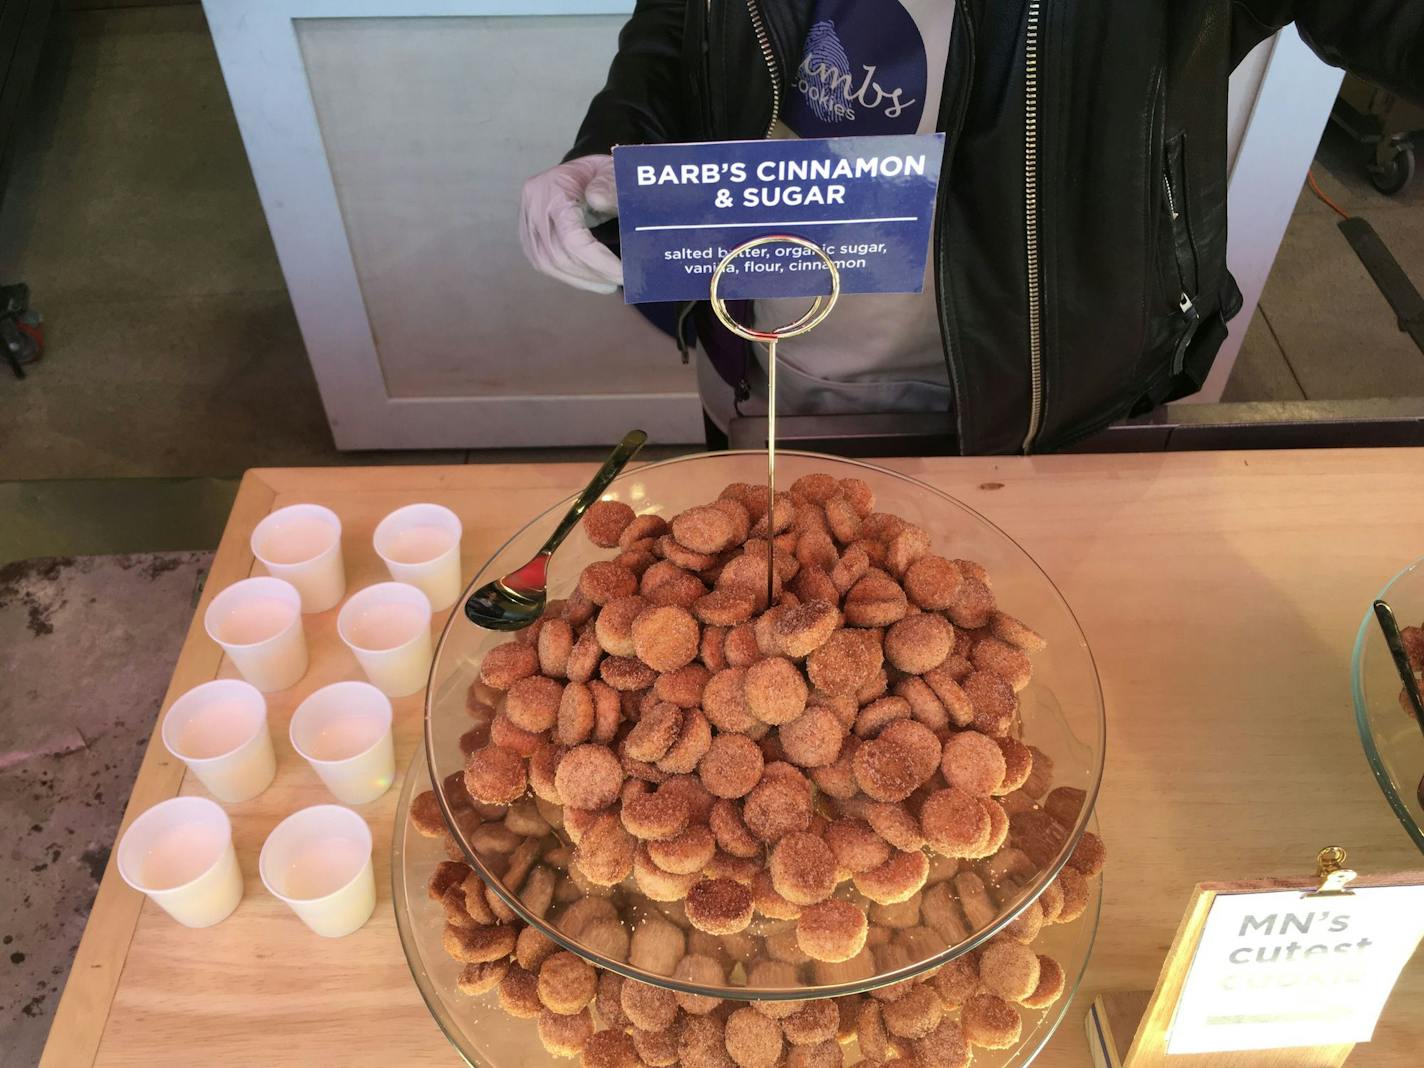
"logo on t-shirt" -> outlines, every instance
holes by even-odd
[[[868,4],[854,0],[822,0],[817,5],[783,118],[792,131],[803,137],[916,132],[923,110],[927,79],[925,48],[915,21],[899,2]]]

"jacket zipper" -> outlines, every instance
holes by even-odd
[[[703,16],[704,20],[701,47],[702,69],[702,106],[705,138],[709,139],[713,137],[712,81],[710,67],[713,0],[705,0]],[[682,364],[687,366],[691,361],[691,348],[687,336],[687,322],[695,312],[698,301],[686,301],[679,305],[676,322],[676,341]]]
[[[771,137],[779,117],[781,102],[781,86],[774,52],[758,0],[745,0],[752,27],[769,74],[772,88],[772,110],[764,138]],[[710,29],[712,14],[712,0],[706,0],[705,14],[708,30],[704,37],[704,67],[709,69],[707,98],[710,105]],[[737,401],[748,399],[751,392],[744,368],[742,379],[734,389],[734,408]],[[708,136],[714,135],[709,124]],[[683,362],[688,362],[684,351]],[[679,317],[679,330],[683,320]]]
[[[704,136],[709,139],[714,137],[713,129],[712,78],[710,69],[711,57],[712,8],[714,0],[705,0],[702,46],[702,79]]]
[[[1174,348],[1170,371],[1174,376],[1181,373],[1184,366],[1186,351],[1199,325],[1200,315],[1187,290],[1187,283],[1178,261],[1177,270],[1179,285],[1178,309],[1187,323]],[[1175,237],[1180,217],[1170,175],[1164,162],[1163,185],[1173,231],[1174,263],[1176,243]]]
[[[974,75],[975,55],[975,31],[970,4],[957,4],[950,48],[953,56],[953,36],[959,33],[958,21],[962,20],[965,39],[963,69],[954,98],[955,112],[950,122],[943,122],[951,98],[946,94],[941,97],[940,125],[945,126],[946,140],[940,181],[936,199],[935,220],[943,219],[947,196],[948,174],[968,106],[968,99]],[[933,232],[935,262],[934,281],[941,335],[952,390],[955,425],[960,453],[965,449],[964,416],[966,404],[965,382],[955,358],[955,338],[949,319],[949,296],[946,285],[946,268],[942,227],[936,222]]]
[[[1023,444],[1023,453],[1031,452],[1041,427],[1044,392],[1042,361],[1042,302],[1039,253],[1038,154],[1038,76],[1039,34],[1042,0],[1028,0],[1025,45],[1025,244],[1027,272],[1031,405],[1028,428]]]
[[[775,56],[765,24],[760,5],[759,0],[746,0],[753,30],[771,78],[772,92],[772,113],[764,137],[771,137],[778,119],[781,103],[781,86]]]

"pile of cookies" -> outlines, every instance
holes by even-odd
[[[618,555],[586,567],[568,601],[552,603],[539,623],[486,654],[467,703],[474,724],[461,741],[466,767],[441,785],[465,839],[522,905],[592,953],[706,988],[734,984],[767,991],[855,982],[911,966],[991,923],[1060,854],[1085,798],[1079,789],[1051,788],[1052,762],[1019,738],[1018,694],[1029,683],[1040,636],[997,607],[986,569],[932,553],[929,532],[876,508],[867,483],[817,473],[798,479],[769,509],[766,488],[733,483],[713,502],[665,519],[605,500],[584,516],[587,537]],[[1041,1009],[1063,992],[1062,967],[1028,948],[1044,924],[1075,920],[1104,861],[1102,842],[1089,833],[1042,896],[983,949],[862,998],[738,1002],[673,992],[599,971],[529,927],[463,863],[455,842],[429,887],[446,912],[445,949],[465,966],[460,986],[471,994],[495,990],[511,1015],[536,1018],[546,1047],[600,1065],[735,1064],[743,1068],[841,1063],[841,1043],[855,1038],[866,1061],[909,1057],[925,1065],[967,1064],[970,1044],[1004,1049],[1020,1039],[1020,1005]],[[411,812],[419,831],[450,839],[433,793],[423,794]]]

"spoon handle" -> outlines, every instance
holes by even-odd
[[[617,476],[647,440],[647,435],[644,431],[636,429],[626,434],[575,501],[560,523],[540,550],[540,555],[551,555],[574,527],[587,509],[598,500],[611,481]]]
[[[1406,653],[1401,635],[1392,609],[1388,603],[1381,599],[1373,601],[1373,609],[1403,685],[1414,711],[1417,722],[1424,731],[1424,702]]]

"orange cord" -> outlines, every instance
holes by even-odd
[[[1329,207],[1344,220],[1351,217],[1337,205],[1320,187],[1314,178],[1313,169],[1308,169],[1307,176],[1307,183],[1313,194]]]

